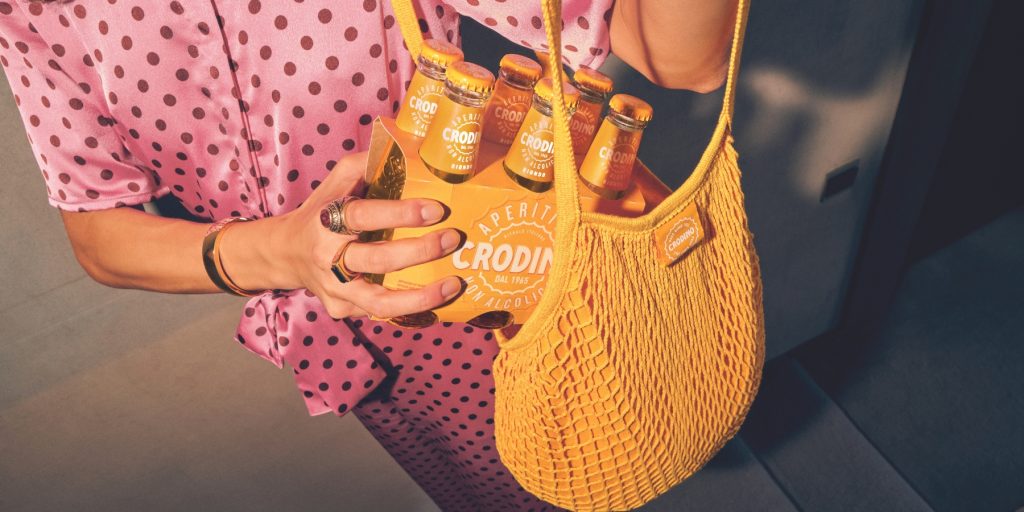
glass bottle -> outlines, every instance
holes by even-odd
[[[508,176],[519,185],[534,192],[542,192],[552,188],[554,177],[554,139],[552,113],[553,84],[551,78],[544,78],[538,82],[533,95],[532,105],[503,161],[504,168]],[[568,82],[563,82],[563,96],[570,115],[574,111],[579,100],[580,92]]]
[[[460,61],[450,65],[447,70],[443,96],[439,100],[436,115],[429,127],[419,151],[420,156],[429,170],[441,179],[450,183],[463,183],[474,175],[480,145],[484,107],[492,91],[494,75],[483,67],[464,61]]]
[[[416,63],[416,69],[411,80],[406,96],[396,117],[396,123],[399,128],[418,137],[424,137],[429,126],[437,111],[439,101],[443,94],[445,74],[447,67],[453,63],[464,60],[463,51],[456,46],[443,40],[425,39],[421,51]]]
[[[531,105],[534,87],[541,76],[541,66],[535,61],[518,54],[507,54],[500,60],[498,77],[491,97],[485,110],[483,136],[484,140],[507,146],[511,144]]]
[[[573,142],[573,150],[575,154],[585,154],[592,143],[598,127],[601,121],[601,116],[604,106],[613,88],[613,82],[611,78],[598,71],[587,68],[581,68],[574,73],[573,83],[580,92],[580,101],[575,113],[570,121],[570,130]]]
[[[627,94],[617,94],[609,101],[609,110],[600,127],[580,167],[580,178],[586,186],[602,197],[608,199],[618,199],[624,196],[632,181],[632,174],[643,130],[651,119],[653,114],[653,108],[643,100]]]

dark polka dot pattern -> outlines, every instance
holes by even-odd
[[[542,501],[523,490],[500,461],[495,445],[493,425],[494,382],[489,368],[497,354],[497,345],[491,333],[460,324],[448,324],[424,332],[399,330],[384,324],[380,335],[367,342],[381,351],[396,370],[394,381],[386,394],[377,393],[353,410],[367,428],[444,511],[551,511],[560,509]]]
[[[177,196],[195,216],[216,219],[238,213],[260,217],[293,210],[343,152],[361,151],[366,145],[375,115],[393,115],[413,70],[388,2],[349,0],[351,5],[312,0],[301,2],[249,2],[241,9],[210,3],[120,1],[108,8],[93,7],[84,2],[45,4],[3,1],[0,22],[3,29],[0,56],[22,112],[53,205],[66,210],[90,210],[142,203],[169,192]],[[420,0],[426,35],[458,41],[458,14],[470,15],[511,39],[531,48],[546,48],[537,2],[527,9],[499,0]],[[599,65],[607,51],[607,2],[564,1],[565,33],[567,63],[571,65]],[[301,114],[282,120],[287,113],[317,112],[316,123]],[[55,135],[65,142],[59,149],[43,142]],[[53,168],[73,176],[69,182],[59,182]],[[211,181],[229,183],[228,191],[210,187]],[[301,174],[294,180],[283,179],[292,168]],[[83,143],[88,136],[99,142],[91,148]],[[110,180],[98,176],[106,169],[114,174]],[[199,169],[216,170],[212,175],[200,175]],[[275,123],[260,122],[269,116]]]
[[[311,414],[345,414],[352,410],[377,440],[444,511],[481,511],[560,510],[523,490],[500,461],[495,446],[493,427],[494,383],[490,366],[499,351],[492,333],[463,324],[442,323],[422,330],[403,330],[385,323],[364,319],[332,320],[315,297],[307,291],[268,294],[250,301],[244,311],[236,341],[277,366],[290,365],[298,388]]]
[[[342,154],[366,150],[374,117],[396,112],[414,68],[387,0],[250,0],[242,3],[121,0],[40,3],[0,0],[0,61],[20,111],[52,205],[70,211],[89,211],[142,203],[172,193],[196,216],[213,220],[240,215],[259,217],[283,214],[297,207],[321,182]],[[368,320],[334,321],[309,291],[297,290],[256,296],[246,304],[235,339],[247,349],[279,367],[290,366],[309,413],[343,415],[352,411],[443,510],[551,510],[521,489],[497,458],[493,435],[493,387],[489,366],[498,349],[489,334],[458,324],[409,332]],[[497,0],[416,0],[425,35],[459,43],[459,14],[471,16],[526,48],[547,48],[537,2],[526,4]],[[612,1],[564,0],[564,38],[567,64],[598,66],[608,53],[607,14]]]

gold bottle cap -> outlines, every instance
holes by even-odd
[[[463,51],[455,45],[443,40],[433,39],[425,39],[421,48],[420,57],[439,66],[446,67],[455,62],[463,60],[464,56]]]
[[[537,60],[542,68],[542,77],[551,77],[551,56],[549,52],[539,50],[535,50],[535,55],[537,56]]]
[[[578,90],[570,83],[563,81],[563,96],[566,105],[569,110],[575,109],[579,102],[580,94]],[[549,78],[543,78],[536,85],[534,91],[539,97],[550,103],[552,100],[554,92],[553,87],[553,81]]]
[[[609,102],[609,108],[614,111],[622,115],[636,120],[640,122],[649,122],[653,115],[653,109],[650,104],[634,96],[626,94],[616,94]]]
[[[478,65],[464,61],[458,61],[450,65],[446,71],[446,80],[456,87],[467,90],[480,93],[488,93],[492,90],[494,81],[494,75],[486,69]]]
[[[516,54],[506,54],[501,60],[499,64],[501,70],[523,81],[534,82],[541,78],[543,69],[540,64],[530,58]]]
[[[573,80],[580,86],[604,94],[610,93],[613,89],[613,82],[611,78],[601,72],[588,68],[580,68],[574,73]]]

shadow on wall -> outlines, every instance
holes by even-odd
[[[838,321],[845,284],[857,247],[861,222],[869,204],[873,184],[898,103],[923,1],[844,0],[812,3],[784,0],[751,4],[738,89],[734,133],[743,171],[748,213],[762,264],[769,356],[777,355],[828,330]],[[671,188],[680,186],[699,160],[714,130],[725,88],[706,94],[664,89],[654,85],[612,55],[601,69],[615,78],[617,91],[640,96],[652,104],[656,113],[641,144],[640,156]],[[466,19],[463,26],[464,42],[486,40],[486,44],[466,44],[467,59],[487,64],[494,63],[507,51],[527,53],[493,35],[485,28]],[[827,173],[859,158],[860,168],[855,186],[823,203],[819,201]]]

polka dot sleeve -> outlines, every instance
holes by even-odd
[[[610,51],[608,20],[609,22],[613,0],[562,0],[562,14],[564,23],[562,38],[565,62],[573,69],[583,66],[598,68]],[[446,0],[446,4],[461,14],[472,18],[497,32],[511,41],[532,49],[544,49],[548,48],[543,24],[540,0]]]
[[[96,210],[147,202],[170,191],[160,186],[158,177],[143,165],[139,165],[125,148],[116,128],[116,122],[106,110],[99,80],[91,70],[91,56],[83,50],[79,50],[73,41],[46,42],[22,11],[28,2],[0,2],[0,59],[24,123],[29,140],[43,176],[50,204],[61,209],[72,211]]]
[[[311,415],[330,413],[340,416],[345,414],[384,384],[388,376],[386,369],[388,358],[374,352],[374,346],[362,333],[363,319],[334,320],[329,315],[318,298],[306,289],[263,294],[248,301],[237,330],[236,339],[244,348],[280,368],[286,363],[293,369],[295,382]],[[383,328],[375,323],[374,334],[380,334]],[[378,393],[386,393],[386,387]]]

